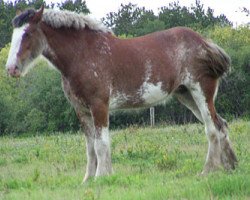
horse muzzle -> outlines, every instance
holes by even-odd
[[[21,73],[20,68],[19,70],[18,66],[14,65],[12,66],[7,66],[7,70],[9,75],[13,77],[17,77],[16,78],[20,77]]]

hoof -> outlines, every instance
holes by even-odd
[[[207,172],[203,170],[202,172],[198,174],[199,177],[203,177],[207,176],[208,172]]]
[[[207,162],[204,167],[202,173],[201,171],[201,176],[203,176],[208,175],[208,174],[213,172],[222,170],[221,164],[218,163],[216,164],[211,163]]]
[[[90,176],[86,174],[83,179],[82,183],[80,184],[84,185],[85,184],[94,178],[94,176]]]
[[[223,145],[222,144],[223,149],[222,147],[221,160],[221,162],[225,170],[234,170],[236,168],[237,164],[238,163],[237,158],[228,141],[225,141]]]
[[[225,170],[234,170],[236,167],[238,163],[236,156],[232,149],[227,149],[229,150],[224,151],[221,156],[221,161]]]

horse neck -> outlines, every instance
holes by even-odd
[[[72,69],[78,64],[74,62],[77,54],[81,54],[82,60],[86,61],[85,56],[86,55],[90,45],[92,45],[98,38],[98,34],[95,34],[94,31],[87,29],[77,30],[65,28],[59,28],[55,29],[43,23],[41,26],[41,28],[45,36],[47,41],[47,45],[43,53],[43,54],[62,74],[66,76],[76,70]]]

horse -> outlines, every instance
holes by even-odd
[[[208,150],[202,174],[206,174],[222,167],[226,170],[236,169],[237,159],[229,139],[227,122],[217,113],[214,104],[221,78],[230,70],[231,63],[230,58],[221,47],[188,28],[182,27],[177,27],[129,39],[121,39],[115,36],[112,31],[96,20],[88,15],[80,14],[68,11],[58,11],[50,9],[45,9],[43,5],[39,10],[29,9],[22,12],[13,19],[13,32],[11,44],[6,66],[8,74],[13,77],[25,76],[37,58],[41,56],[48,60],[61,74],[64,93],[74,108],[85,135],[87,160],[86,171],[83,181],[87,181],[91,177],[97,177],[111,174],[113,171],[111,161],[111,153],[109,129],[109,113],[118,109],[128,109],[149,107],[165,100],[172,96],[176,98],[184,105],[193,112],[199,121],[205,125],[205,131],[208,141]]]

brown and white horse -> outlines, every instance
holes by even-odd
[[[87,167],[84,181],[93,176],[100,176],[112,173],[109,127],[109,110],[145,107],[150,106],[165,100],[172,95],[190,109],[194,114],[204,125],[209,144],[208,151],[203,173],[207,173],[216,169],[223,165],[225,169],[234,169],[237,162],[236,157],[231,147],[228,135],[226,121],[217,114],[214,105],[220,77],[228,71],[230,66],[230,58],[221,48],[189,29],[179,27],[131,39],[120,39],[114,36],[111,31],[95,20],[88,16],[65,11],[44,10],[42,6],[38,11],[31,9],[25,11],[13,19],[14,30],[8,60],[6,66],[9,74],[14,77],[18,77],[26,73],[35,59],[41,55],[51,62],[61,73],[64,92],[72,104],[85,130],[87,158]]]

